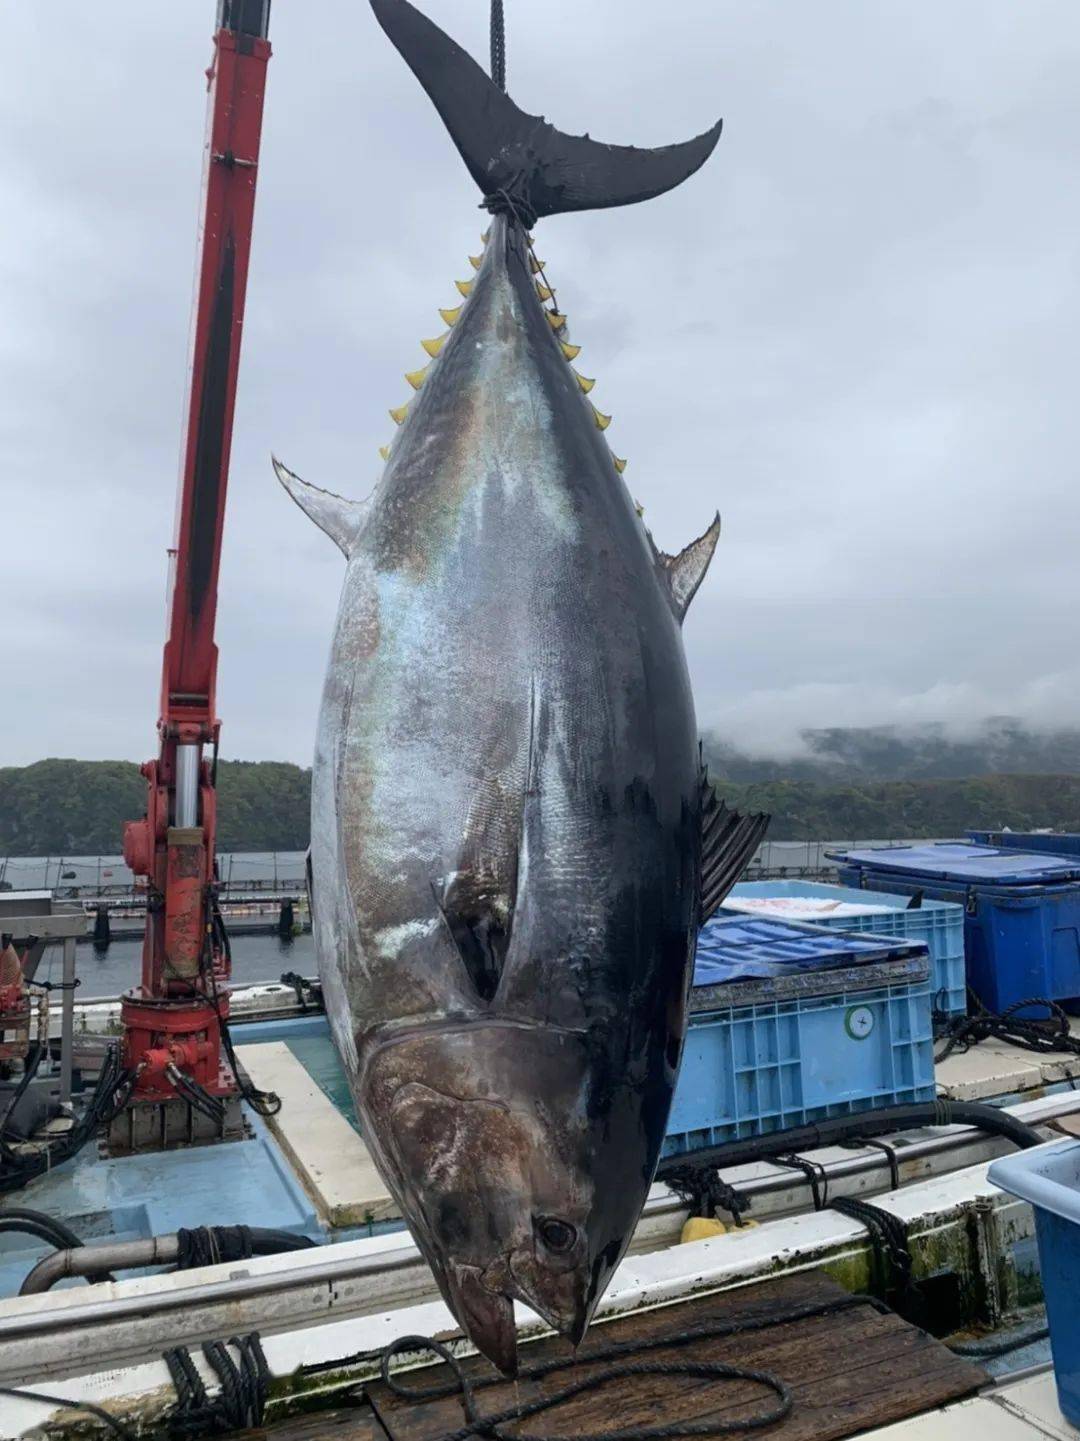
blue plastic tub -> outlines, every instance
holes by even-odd
[[[680,1154],[829,1117],[934,1097],[930,964],[926,946],[883,937],[853,936],[819,927],[763,919],[727,918],[712,920],[701,934],[687,1038],[664,1149],[666,1155]],[[764,970],[749,980],[732,981],[729,976]]]
[[[946,1014],[964,1014],[967,1009],[963,907],[955,902],[925,900],[917,909],[907,910],[910,898],[883,891],[878,892],[801,880],[771,880],[736,884],[724,904],[724,911],[739,909],[740,902],[770,900],[808,901],[812,910],[789,918],[821,926],[924,943],[930,952],[933,1008]],[[824,906],[836,907],[831,914]]]
[[[1031,1203],[1034,1209],[1041,1275],[1047,1313],[1059,1405],[1067,1421],[1080,1427],[1080,1141],[1065,1141],[1031,1149],[995,1161],[987,1170],[991,1181],[1005,1191]]]
[[[1008,885],[1053,884],[1080,879],[1080,858],[1026,852],[1010,848],[979,845],[968,842],[929,842],[924,844],[876,848],[826,853],[844,864],[871,868],[877,871],[918,875],[927,880],[958,880],[972,884]]]
[[[1061,857],[1080,857],[1080,833],[968,831],[969,839],[974,843],[1002,848],[1019,849],[1031,852],[1045,853]]]
[[[840,862],[840,878],[845,884],[870,891],[886,891],[909,896],[919,891],[928,898],[959,903],[965,907],[965,946],[969,984],[988,1008],[999,1012],[1020,1001],[1038,996],[1072,1004],[1080,1000],[1080,884],[1071,878],[1077,874],[1076,863],[1058,857],[956,844],[833,853]]]

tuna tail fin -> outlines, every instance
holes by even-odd
[[[719,798],[704,766],[701,771],[702,831],[701,876],[701,924],[705,923],[717,910],[746,867],[764,837],[771,817],[764,813],[743,816],[729,809]]]
[[[606,145],[584,136],[565,135],[541,118],[522,112],[462,48],[406,0],[370,0],[377,20],[405,59],[437,109],[470,172],[492,210],[512,210],[529,226],[538,217],[569,211],[618,206],[652,198],[674,188],[700,168],[718,142],[722,121],[692,140],[656,149]]]

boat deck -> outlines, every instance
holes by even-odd
[[[459,1363],[475,1390],[480,1414],[516,1412],[572,1389],[578,1393],[533,1416],[526,1430],[560,1437],[673,1424],[729,1423],[775,1411],[778,1398],[758,1381],[687,1375],[676,1368],[715,1365],[772,1373],[791,1392],[790,1414],[768,1427],[768,1435],[786,1441],[832,1441],[915,1416],[976,1392],[988,1381],[985,1373],[926,1334],[862,1297],[853,1297],[822,1272],[809,1272],[629,1316],[593,1332],[577,1359],[562,1338],[547,1338],[522,1349],[522,1375],[513,1383],[498,1377],[484,1359],[475,1356]],[[275,1441],[330,1435],[343,1441],[438,1441],[460,1429],[464,1419],[459,1393],[421,1401],[400,1398],[381,1380],[366,1384],[352,1409],[284,1422],[262,1433]],[[449,1366],[442,1364],[411,1371],[398,1382],[420,1391],[454,1382]],[[580,1390],[581,1384],[621,1365],[637,1368],[594,1389]],[[669,1367],[667,1375],[643,1367]]]

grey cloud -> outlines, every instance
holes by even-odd
[[[1080,694],[1073,663],[1080,429],[1077,410],[1080,16],[1071,0],[838,1],[830,5],[693,0],[675,9],[624,0],[508,0],[510,86],[521,105],[608,140],[659,144],[699,132],[722,112],[726,129],[713,161],[678,193],[630,211],[553,218],[536,239],[612,424],[609,435],[661,546],[677,549],[721,508],[725,528],[713,570],[686,622],[701,722],[786,745],[803,725],[963,717],[973,709],[1067,722]],[[0,23],[0,187],[9,221],[0,237],[0,427],[6,654],[33,702],[9,708],[0,764],[56,753],[140,758],[151,752],[186,351],[211,1],[168,7],[104,0],[90,9],[8,6]],[[422,336],[435,334],[484,224],[473,187],[434,112],[359,0],[319,7],[277,0],[219,610],[219,700],[227,755],[308,759],[341,558],[278,490],[267,464],[271,448],[314,482],[360,496],[370,489]],[[483,58],[486,0],[422,0],[434,18]]]

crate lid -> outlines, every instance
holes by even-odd
[[[693,985],[698,987],[835,969],[925,955],[926,946],[882,936],[864,935],[770,917],[735,916],[711,919],[702,930],[698,939]]]
[[[941,842],[918,845],[855,850],[834,853],[843,862],[879,872],[896,873],[970,884],[994,885],[1059,883],[1077,879],[1080,869],[1076,861],[1046,853],[1035,853],[962,842]]]

